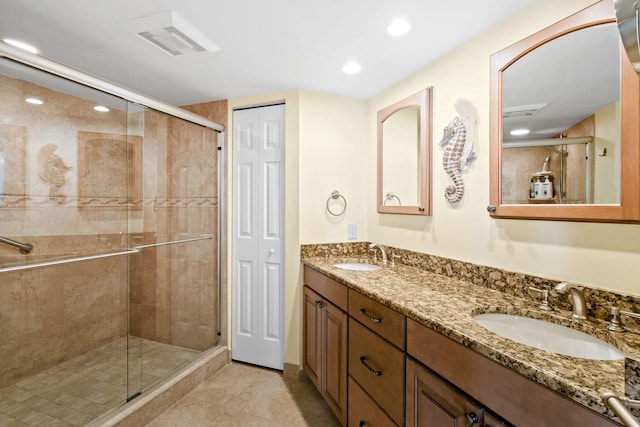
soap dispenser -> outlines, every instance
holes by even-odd
[[[546,176],[544,182],[542,182],[542,197],[545,198],[553,198],[553,184],[550,176]]]
[[[538,199],[539,198],[543,198],[543,186],[542,188],[543,183],[540,181],[540,177],[536,177],[535,179],[534,186],[534,198]]]

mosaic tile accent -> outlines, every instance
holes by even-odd
[[[485,312],[501,312],[543,319],[592,334],[617,347],[627,355],[640,356],[640,335],[630,332],[621,334],[608,331],[606,321],[608,309],[613,302],[625,307],[638,307],[638,298],[585,287],[585,296],[589,304],[589,320],[579,321],[571,318],[571,308],[566,295],[557,295],[553,290],[558,281],[505,271],[495,268],[389,247],[386,251],[399,255],[400,259],[395,267],[388,265],[380,270],[367,272],[342,270],[332,266],[338,262],[372,262],[367,243],[330,245],[305,245],[302,249],[302,263],[398,311],[428,327],[528,378],[604,415],[614,417],[599,396],[608,389],[622,396],[625,391],[625,365],[623,360],[613,361],[590,360],[551,353],[505,339],[483,328],[473,319],[473,315]],[[546,312],[539,309],[538,294],[528,291],[529,286],[550,290],[550,301],[555,311]]]

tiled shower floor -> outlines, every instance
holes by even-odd
[[[7,387],[0,389],[0,427],[17,426],[82,426],[112,409],[126,403],[127,373],[126,338],[122,338],[51,368],[38,374],[25,378]],[[178,367],[193,360],[201,354],[197,351],[176,347],[147,340],[133,339],[130,354],[129,372],[131,373],[129,388],[136,390],[143,389],[171,373]],[[144,356],[140,362],[140,354]]]

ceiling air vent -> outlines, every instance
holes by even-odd
[[[168,11],[159,14],[138,18],[120,23],[121,27],[147,41],[160,49],[169,55],[174,56],[204,51],[213,52],[220,51],[219,47],[198,30],[174,12]]]
[[[536,104],[524,105],[513,107],[504,107],[502,113],[503,119],[518,118],[523,118],[530,117],[536,114],[536,113],[548,104],[544,103],[542,104]]]

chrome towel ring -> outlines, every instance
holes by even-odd
[[[388,192],[385,197],[385,199],[383,203],[383,205],[386,205],[388,201],[395,199],[397,200],[398,205],[402,205],[402,203],[399,197],[392,192]]]
[[[344,196],[340,194],[338,190],[334,190],[331,194],[326,203],[326,211],[333,216],[339,216],[343,215],[346,211],[347,206],[347,202]],[[337,212],[332,211],[330,207],[330,203],[332,200],[336,200],[340,199],[341,198],[344,203],[343,207],[341,211],[336,213]]]

